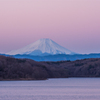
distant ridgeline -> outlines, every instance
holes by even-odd
[[[77,54],[71,55],[61,54],[57,54],[59,55],[54,55],[40,56],[26,55],[13,55],[11,56],[10,54],[11,57],[20,58],[24,58],[31,59],[37,61],[64,61],[68,60],[72,61],[84,59],[91,58],[100,58],[100,54]],[[10,55],[5,55],[5,56],[9,56]]]
[[[51,61],[47,62],[37,62],[33,60],[29,59],[18,59],[10,57],[6,57],[1,55],[0,58],[0,80],[42,80],[50,78],[59,78],[76,77],[100,77],[100,58],[94,58],[79,60],[73,61],[67,60],[69,61],[65,61],[49,62]]]

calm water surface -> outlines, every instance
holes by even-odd
[[[100,78],[65,78],[63,79],[51,79],[43,81],[0,81],[0,100],[100,100]]]

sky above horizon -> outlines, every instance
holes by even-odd
[[[4,53],[9,51],[18,49],[36,41],[37,40],[43,38],[49,38],[51,39],[62,46],[70,50],[75,52],[84,54],[85,53],[100,53],[100,0],[0,0],[0,53]]]

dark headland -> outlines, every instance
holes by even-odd
[[[80,60],[72,61],[69,60],[67,61],[48,62],[37,62],[33,60],[27,59],[18,59],[10,57],[0,56],[0,80],[44,80],[50,78],[60,78],[77,77],[100,77],[100,58],[92,58]]]

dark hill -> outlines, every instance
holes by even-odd
[[[68,60],[68,61],[49,62],[38,62],[28,59],[17,59],[9,57],[1,56],[0,57],[0,80],[37,80],[51,78],[59,78],[76,77],[100,77],[100,58],[96,58],[80,60],[72,61]]]

